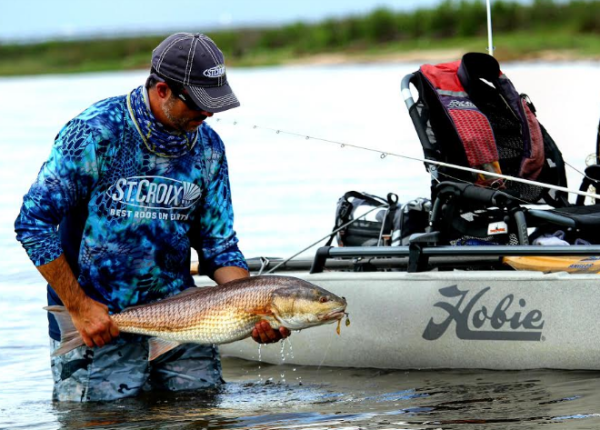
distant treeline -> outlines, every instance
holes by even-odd
[[[327,20],[317,23],[296,23],[273,28],[252,28],[213,32],[207,32],[224,52],[229,64],[242,66],[284,63],[288,60],[321,53],[341,52],[346,54],[388,52],[394,49],[415,50],[442,48],[469,48],[477,38],[477,46],[485,46],[486,22],[486,1],[446,0],[434,8],[402,12],[381,8],[366,15]],[[494,35],[502,40],[507,57],[516,58],[525,53],[537,50],[560,49],[582,50],[589,55],[600,54],[600,43],[595,40],[600,33],[600,1],[572,1],[567,3],[550,0],[537,0],[530,4],[522,4],[509,1],[495,0],[492,5]],[[149,65],[150,52],[166,35],[129,38],[83,40],[79,41],[50,41],[36,44],[0,45],[0,75],[118,70],[145,68]],[[189,31],[202,31],[202,29],[185,29]]]
[[[462,0],[458,1],[446,0],[435,8],[429,9],[418,9],[412,12],[396,12],[383,8],[377,9],[365,16],[357,16],[340,19],[329,19],[316,24],[299,23],[253,32],[228,32],[214,35],[219,45],[224,47],[231,55],[239,57],[252,50],[285,48],[301,54],[352,48],[363,49],[372,45],[400,41],[408,41],[421,38],[434,39],[457,38],[467,38],[475,36],[484,36],[487,32],[487,23],[486,4],[484,0],[474,1]],[[561,29],[575,34],[586,33],[600,33],[600,1],[572,1],[568,3],[560,3],[550,0],[535,0],[532,4],[526,5],[509,1],[493,0],[492,5],[493,30],[500,34],[515,31],[533,31],[543,29]]]

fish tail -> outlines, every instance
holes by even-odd
[[[59,348],[52,352],[52,357],[62,355],[80,346],[84,345],[84,341],[78,331],[75,327],[69,313],[64,306],[55,305],[44,307],[44,309],[53,314],[58,324],[61,335],[61,342]]]

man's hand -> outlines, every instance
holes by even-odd
[[[278,331],[274,330],[267,321],[261,319],[255,326],[253,330],[251,335],[254,340],[258,343],[265,344],[278,342],[279,340],[287,338],[291,333],[288,329],[284,327],[280,327]]]
[[[101,347],[109,343],[120,334],[116,324],[109,315],[107,306],[92,299],[86,298],[80,302],[76,309],[70,309],[69,312],[73,321],[74,325],[82,336],[83,340],[88,347]]]
[[[118,328],[109,315],[107,306],[96,301],[87,296],[81,288],[70,267],[64,253],[54,260],[37,268],[56,292],[67,309],[76,328],[81,335],[83,340],[88,347],[96,346],[101,347],[108,343],[119,334]]]
[[[261,319],[255,326],[251,335],[254,340],[258,343],[264,344],[277,342],[290,336],[291,332],[286,327],[280,327],[279,330],[274,330],[267,321]],[[250,276],[249,272],[244,269],[233,266],[227,266],[216,270],[213,276],[214,279],[219,285],[233,280],[246,278]]]

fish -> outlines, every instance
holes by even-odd
[[[263,275],[235,280],[215,287],[191,287],[173,296],[151,303],[127,308],[110,316],[121,332],[149,336],[149,362],[183,343],[214,344],[226,344],[249,337],[256,323],[264,319],[276,330],[282,327],[295,331],[339,321],[346,315],[347,300],[305,280],[288,276]],[[61,345],[51,354],[55,356],[62,355],[84,344],[83,340],[74,325],[68,312],[64,306],[53,305],[43,308],[55,316],[61,333]]]

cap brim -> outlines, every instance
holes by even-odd
[[[222,112],[240,106],[239,100],[236,97],[228,83],[226,83],[220,86],[210,87],[205,87],[189,85],[184,85],[196,105],[208,112],[215,113]]]

